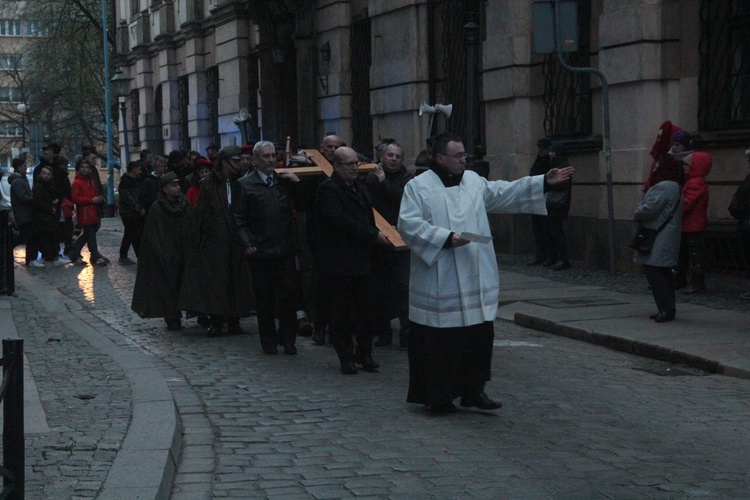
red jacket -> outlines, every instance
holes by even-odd
[[[77,173],[74,181],[71,187],[71,193],[72,201],[76,206],[77,220],[79,226],[88,226],[100,223],[100,215],[99,211],[100,205],[93,203],[93,197],[101,196],[100,187],[97,181],[89,176]]]
[[[705,230],[708,221],[707,214],[707,209],[709,198],[708,186],[705,177],[710,173],[712,166],[712,158],[710,154],[704,152],[694,151],[692,155],[691,165],[686,174],[686,180],[682,190],[683,194],[683,211],[681,232],[699,232]]]

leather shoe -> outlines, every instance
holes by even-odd
[[[220,323],[213,323],[208,327],[208,331],[207,333],[208,337],[216,337],[220,335],[221,335],[223,325]]]
[[[355,363],[361,365],[363,370],[369,372],[375,372],[381,366],[376,362],[375,362],[370,353],[366,354],[356,354],[354,359]]]
[[[263,347],[263,353],[267,355],[277,355],[278,353],[277,347],[275,346],[271,347]]]
[[[326,341],[325,340],[325,332],[323,331],[315,331],[312,335],[312,340],[315,346],[324,346]]]
[[[341,364],[341,370],[342,374],[348,375],[357,374],[358,370],[354,362],[352,361],[342,361]]]
[[[204,327],[209,327],[211,323],[209,317],[205,315],[201,315],[197,317],[197,324]]]
[[[457,411],[456,406],[451,402],[447,403],[430,405],[429,408],[430,413],[434,414],[439,415],[454,413]]]
[[[178,331],[182,328],[180,319],[165,319],[166,327],[167,331]]]
[[[674,309],[668,311],[666,310],[660,311],[654,321],[657,323],[669,322],[675,319],[676,312]]]
[[[552,270],[557,271],[565,270],[566,269],[570,268],[570,264],[569,261],[565,260],[559,260],[553,267],[552,265]]]
[[[548,259],[542,263],[543,267],[549,267],[554,265],[557,261],[558,260],[554,260]]]
[[[313,326],[306,317],[298,319],[297,323],[298,325],[298,332],[300,336],[305,337],[311,337],[313,334]]]
[[[298,353],[296,346],[293,344],[288,344],[284,345],[284,353],[287,355],[297,355]]]
[[[655,313],[656,314],[649,315],[649,319],[655,320],[660,315],[658,314],[662,311]]]
[[[229,320],[227,324],[228,332],[231,335],[240,335],[244,333],[240,326],[239,321],[240,320]]]
[[[545,261],[546,263],[546,259],[534,258],[536,259],[531,260],[526,263],[527,266],[531,266],[543,264]]]
[[[480,393],[473,396],[462,396],[460,403],[462,407],[475,407],[482,410],[492,410],[497,409],[502,407],[501,403],[495,401],[490,399],[484,392],[480,392]]]

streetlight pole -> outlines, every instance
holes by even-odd
[[[22,135],[22,142],[21,153],[26,147],[26,133],[25,116],[27,109],[26,103],[20,103],[16,106],[18,111],[21,115]]]
[[[111,79],[111,83],[114,89],[116,95],[120,101],[120,110],[122,119],[123,135],[123,145],[125,152],[125,168],[130,162],[130,156],[128,136],[126,103],[129,95],[130,82],[129,78],[125,76],[121,68],[118,68],[115,74]]]

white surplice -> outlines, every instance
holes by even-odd
[[[483,235],[491,235],[487,212],[504,213],[525,213],[547,215],[543,187],[543,176],[524,177],[515,181],[488,181],[471,171],[466,171],[459,185],[446,188],[436,173],[429,169],[406,184],[399,213],[398,230],[411,251],[409,314],[410,320],[426,326],[442,328],[471,326],[496,319],[499,295],[499,275],[493,244],[473,242],[460,247],[446,249],[442,247],[451,233],[468,232]]]

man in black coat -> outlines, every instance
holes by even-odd
[[[315,203],[317,222],[318,268],[329,292],[331,317],[331,339],[340,360],[342,374],[357,374],[356,364],[360,364],[365,371],[375,372],[379,366],[372,358],[372,330],[373,304],[372,255],[376,244],[388,245],[388,241],[375,225],[371,199],[365,185],[358,180],[359,161],[355,150],[341,146],[333,155],[334,174],[320,185],[317,191]],[[353,332],[356,336],[356,354],[351,337]]]
[[[274,144],[268,141],[262,141],[255,144],[253,151],[255,170],[240,178],[233,186],[232,214],[235,233],[243,246],[245,255],[250,265],[262,349],[265,354],[277,355],[277,345],[282,345],[286,355],[297,355],[295,344],[297,332],[296,312],[297,298],[301,286],[295,260],[296,232],[293,226],[293,184],[301,181],[292,171],[275,174],[276,156]],[[278,309],[279,327],[277,332],[275,321],[275,314]]]
[[[547,267],[554,265],[557,259],[551,234],[549,224],[549,217],[541,215],[531,215],[532,227],[534,240],[535,254],[534,258],[527,263],[527,265],[537,265],[541,264]],[[537,156],[530,170],[529,175],[545,175],[550,169],[550,158],[549,153],[551,145],[551,141],[546,138],[542,138],[537,141]]]

